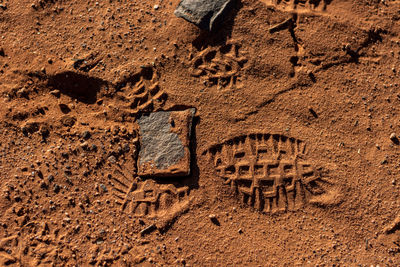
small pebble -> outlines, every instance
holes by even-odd
[[[61,187],[60,186],[56,184],[56,186],[55,184],[53,190],[56,194],[57,193],[60,191]]]
[[[82,134],[82,138],[87,139],[89,139],[91,137],[91,133],[90,132],[86,130],[86,132],[85,130]]]
[[[80,146],[83,150],[87,150],[88,146],[88,142],[84,142],[80,144]]]
[[[54,95],[56,97],[60,97],[60,91],[58,90],[54,90],[50,91],[50,94]]]
[[[108,157],[108,161],[111,163],[116,163],[116,159],[115,156],[111,155],[113,156]]]
[[[157,10],[159,9],[159,5],[154,5],[154,9]]]
[[[215,214],[210,214],[209,217],[212,223],[214,223],[214,224],[219,226],[220,225],[219,221],[216,216]]]
[[[48,187],[48,185],[44,182],[43,181],[40,185],[41,188],[43,189],[47,189]]]
[[[143,236],[149,234],[158,228],[153,224],[151,224],[151,225],[147,227],[140,231],[140,235]]]
[[[106,192],[108,191],[105,185],[103,184],[98,185],[100,186],[100,189],[101,187],[103,191]]]
[[[392,142],[396,142],[394,143],[398,142],[398,139],[395,133],[391,133],[390,138],[392,141]]]

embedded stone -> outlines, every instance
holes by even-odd
[[[200,28],[204,30],[213,30],[226,13],[230,6],[232,0],[182,0],[179,4],[174,13],[178,17],[180,17],[194,24]]]
[[[140,140],[140,147],[138,165],[138,175],[144,177],[148,176],[155,177],[167,177],[186,176],[190,174],[190,151],[189,147],[193,117],[196,109],[192,108],[181,111],[162,111],[144,114],[138,119]]]

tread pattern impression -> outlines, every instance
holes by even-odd
[[[127,78],[121,82],[117,84],[118,92],[117,94],[118,98],[128,104],[125,108],[126,110],[130,110],[130,112],[136,114],[140,112],[149,111],[153,110],[154,105],[163,105],[168,97],[164,91],[160,89],[158,81],[159,79],[157,72],[151,67],[143,67],[141,70]]]
[[[177,187],[173,184],[170,183],[166,184],[159,183],[152,179],[143,180],[137,176],[137,147],[133,150],[134,168],[131,172],[122,167],[115,169],[113,175],[108,176],[110,180],[109,182],[113,189],[113,193],[116,203],[121,206],[121,210],[138,217],[157,218],[162,218],[170,216],[173,214],[178,214],[187,208],[189,203],[189,189],[187,186]],[[138,138],[133,143],[136,147],[138,144]]]
[[[294,210],[304,205],[309,196],[318,193],[318,186],[315,182],[320,179],[320,173],[314,168],[312,164],[305,159],[305,153],[306,147],[304,142],[294,138],[290,138],[279,134],[264,134],[260,133],[235,137],[221,144],[214,145],[207,151],[214,166],[216,172],[219,177],[223,178],[240,197],[242,202],[254,207],[260,211],[271,212],[279,211]]]
[[[324,11],[326,10],[328,5],[333,1],[331,0],[260,0],[268,6],[274,7],[279,10],[283,11],[292,12],[307,12]]]
[[[210,86],[216,85],[220,88],[231,88],[238,85],[240,78],[240,72],[247,60],[246,58],[240,55],[239,51],[240,45],[233,43],[229,43],[220,47],[208,47],[201,51],[191,60],[192,72],[192,76],[202,78],[205,85]]]
[[[135,216],[139,217],[158,218],[166,216],[170,213],[173,213],[182,209],[187,206],[188,202],[189,188],[185,187],[177,188],[171,184],[159,184],[151,179],[143,181],[137,179],[132,183],[123,182],[119,179],[115,179],[120,185],[119,187],[115,187],[114,195],[116,198],[116,203],[120,205],[122,210]]]

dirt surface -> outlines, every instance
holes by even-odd
[[[400,0],[354,0],[296,1],[243,0],[235,2],[230,13],[213,32],[200,31],[196,26],[174,15],[178,0],[137,1],[121,0],[76,1],[58,0],[0,0],[0,221],[0,265],[23,266],[130,266],[134,265],[153,266],[291,266],[295,265],[400,266],[400,163],[399,158],[400,104]],[[138,118],[143,112],[184,110],[196,107],[191,138],[191,173],[188,177],[154,178],[137,176],[137,161],[140,148]]]

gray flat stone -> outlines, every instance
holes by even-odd
[[[191,130],[193,117],[195,112],[194,108],[181,111],[163,111],[144,114],[138,119],[140,140],[140,146],[138,166],[138,176],[144,176],[159,177],[184,176],[190,174],[190,151],[189,147]]]
[[[207,30],[211,31],[216,25],[217,19],[224,15],[229,7],[229,4],[234,0],[182,0],[179,4],[174,13],[178,17],[180,17],[196,25],[203,30]]]

